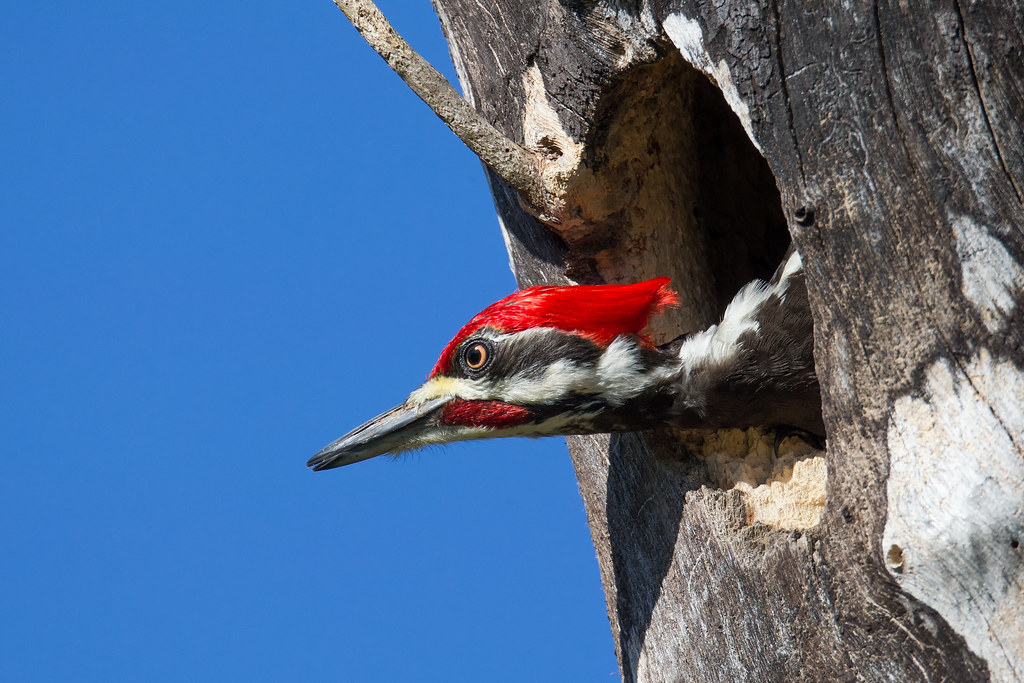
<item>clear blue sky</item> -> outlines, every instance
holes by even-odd
[[[303,467],[308,456],[355,425],[398,402],[425,377],[445,343],[471,314],[515,288],[480,164],[361,40],[329,0],[248,3],[8,2],[0,13],[0,330],[2,461],[0,489],[0,679],[7,681],[203,680],[476,681],[616,681],[617,673],[598,571],[570,461],[562,440],[476,442],[314,474]],[[454,80],[446,46],[428,0],[381,4],[415,46]]]

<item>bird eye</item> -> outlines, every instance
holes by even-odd
[[[464,361],[467,367],[471,370],[481,370],[487,363],[490,356],[490,352],[488,346],[481,342],[475,342],[466,347],[463,354]]]

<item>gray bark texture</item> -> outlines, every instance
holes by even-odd
[[[1024,680],[1024,351],[1024,11],[1020,2],[941,0],[934,2],[741,0],[434,0],[466,97],[497,130],[542,157],[545,186],[558,188],[556,211],[530,207],[494,173],[488,176],[519,284],[619,282],[669,275],[684,304],[654,327],[657,342],[713,324],[745,281],[771,275],[792,239],[803,257],[813,317],[816,366],[822,387],[827,453],[790,438],[776,457],[771,435],[758,432],[666,432],[570,438],[570,448],[599,561],[622,678],[630,681]]]

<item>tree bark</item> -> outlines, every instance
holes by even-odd
[[[498,176],[488,174],[519,285],[634,280],[670,274],[684,304],[654,330],[662,340],[712,324],[743,282],[771,274],[792,238],[803,256],[815,326],[815,350],[828,442],[827,455],[791,440],[776,459],[770,436],[754,431],[572,437],[569,442],[602,574],[623,680],[1018,680],[1024,677],[1024,351],[1024,129],[1024,12],[1019,2],[851,3],[568,0],[434,0],[466,97],[489,122],[512,140],[543,156],[562,180],[559,212],[542,222]]]

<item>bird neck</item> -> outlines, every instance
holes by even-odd
[[[815,373],[813,353],[813,328],[800,256],[793,251],[770,282],[754,281],[742,288],[727,308],[720,323],[698,333],[682,337],[661,347],[659,351],[674,360],[675,371],[659,389],[673,393],[674,403],[663,416],[664,425],[681,428],[702,427],[716,428],[769,427],[793,427],[818,435],[824,435],[819,387]]]

